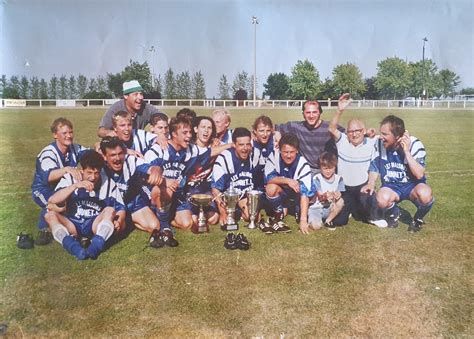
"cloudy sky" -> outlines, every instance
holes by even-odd
[[[170,66],[176,72],[201,70],[205,77],[208,97],[216,95],[219,78],[224,73],[231,83],[238,71],[244,70],[253,75],[253,55],[254,27],[251,19],[253,15],[258,16],[257,37],[257,75],[260,93],[269,74],[275,72],[290,73],[297,60],[309,59],[316,66],[322,79],[331,76],[332,69],[339,64],[349,62],[357,64],[365,78],[376,74],[377,62],[386,58],[396,56],[408,61],[417,61],[422,59],[422,38],[427,37],[425,57],[433,59],[440,69],[449,68],[461,76],[461,87],[474,87],[473,53],[474,45],[474,0],[312,0],[186,0],[0,0],[0,74],[36,76],[48,79],[54,74],[83,74],[89,77],[119,72],[132,60],[141,62],[148,61],[154,73],[163,75]],[[155,47],[155,52],[150,52],[151,46]]]

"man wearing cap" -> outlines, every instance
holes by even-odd
[[[106,136],[116,136],[116,135],[113,129],[113,125],[112,121],[114,114],[120,111],[126,111],[130,113],[132,117],[133,127],[135,129],[144,129],[147,124],[151,121],[151,115],[158,113],[162,113],[152,105],[143,101],[143,89],[137,80],[132,80],[123,83],[123,99],[113,104],[105,113],[99,125],[98,136],[102,138]]]

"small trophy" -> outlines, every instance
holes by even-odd
[[[238,225],[235,220],[234,213],[235,215],[236,206],[240,196],[239,192],[231,186],[227,191],[225,191],[223,195],[226,206],[227,217],[226,222],[222,227],[223,230],[228,231],[233,231],[238,230]]]
[[[258,227],[257,226],[255,222],[258,212],[259,198],[261,192],[256,190],[252,190],[248,192],[247,193],[247,204],[249,212],[250,223],[246,226],[250,229],[255,229]]]
[[[209,227],[207,223],[207,220],[204,213],[204,207],[206,207],[212,202],[213,198],[211,195],[207,194],[193,194],[189,197],[189,201],[193,204],[199,207],[198,226],[196,232],[197,233],[202,233],[209,232]]]

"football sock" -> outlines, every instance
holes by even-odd
[[[65,227],[61,224],[57,224],[52,227],[53,232],[52,233],[55,240],[61,244],[63,244],[63,240],[67,235],[68,237],[69,233]]]
[[[417,205],[417,210],[414,215],[413,219],[416,220],[423,220],[423,219],[428,213],[431,209],[434,203],[434,199],[432,199],[428,204],[424,205],[418,202],[415,202],[416,207]]]
[[[105,243],[105,239],[101,236],[97,234],[95,235],[94,235],[88,248],[87,249],[87,253],[91,259],[96,259],[102,251],[104,247]]]
[[[109,221],[107,220],[103,220],[105,221],[102,221],[98,224],[96,234],[101,236],[105,241],[108,240],[113,233],[114,232],[114,228],[113,224]]]
[[[283,211],[283,204],[282,199],[280,195],[273,197],[269,197],[268,195],[266,196],[270,204],[275,212]]]
[[[62,244],[63,248],[78,259],[79,260],[83,260],[87,259],[88,256],[86,251],[82,248],[80,244],[73,236],[69,235],[68,235],[63,239]]]
[[[160,231],[162,231],[165,229],[171,229],[171,226],[169,221],[170,215],[170,205],[168,205],[161,208],[157,208],[156,211],[157,217],[160,223]]]

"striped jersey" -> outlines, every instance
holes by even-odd
[[[232,139],[233,130],[231,129],[227,129],[224,134],[220,141],[220,145],[232,143],[233,142]]]
[[[424,181],[425,177],[419,180],[414,177],[409,168],[402,148],[398,148],[386,150],[380,138],[376,145],[376,150],[370,164],[369,171],[379,173],[383,184],[387,183],[400,184]],[[425,168],[426,152],[423,143],[417,138],[413,136],[410,136],[410,152],[414,159]]]
[[[263,191],[264,187],[265,171],[265,165],[269,157],[274,151],[274,143],[273,136],[271,136],[267,144],[262,144],[255,140],[252,140],[252,148],[251,159],[254,169],[254,177],[255,189]]]
[[[133,137],[128,141],[130,142],[125,142],[125,146],[130,149],[140,152],[141,154],[145,154],[152,146],[155,142],[157,135],[146,131],[141,129],[132,129]]]
[[[273,177],[283,177],[293,179],[298,181],[300,186],[300,192],[302,195],[310,197],[314,195],[312,188],[312,178],[311,167],[305,158],[298,154],[292,164],[288,165],[283,161],[278,150],[274,150],[276,151],[270,155],[265,166],[265,183],[268,183]]]
[[[253,166],[249,156],[247,160],[242,160],[236,155],[235,148],[230,148],[230,149],[223,151],[217,158],[213,168],[211,187],[223,192],[232,187],[242,194],[253,189],[254,185],[253,178]]]

